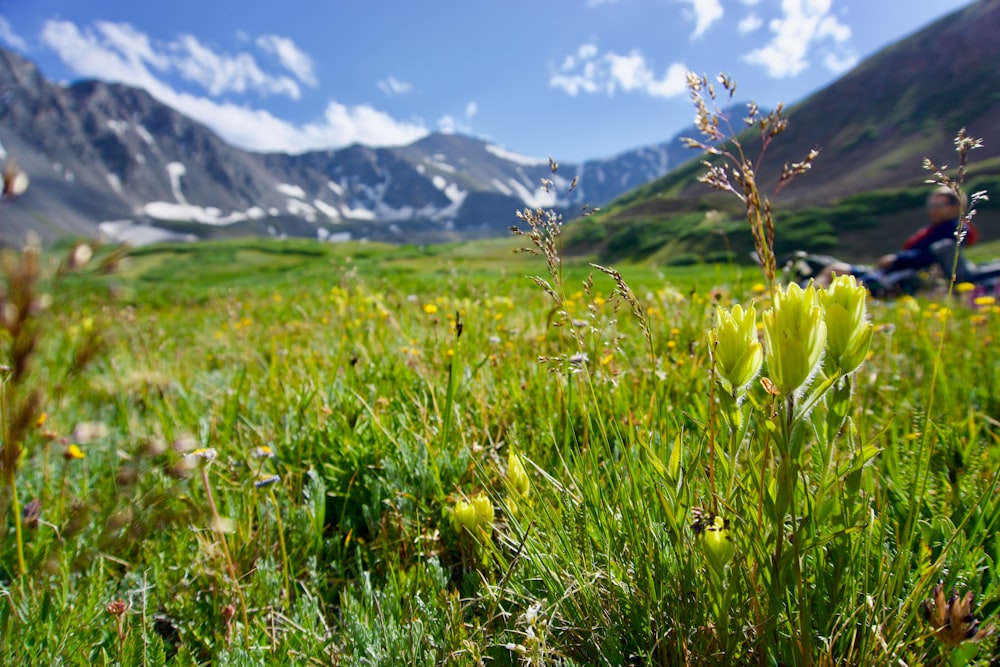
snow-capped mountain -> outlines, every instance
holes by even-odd
[[[32,180],[26,195],[0,210],[0,238],[15,243],[31,228],[48,241],[64,236],[97,236],[134,242],[173,238],[200,238],[252,234],[307,236],[333,240],[365,238],[405,242],[433,242],[503,234],[514,221],[514,212],[521,207],[565,206],[571,215],[584,204],[600,205],[630,189],[666,173],[682,150],[676,141],[578,165],[563,165],[553,177],[547,159],[528,157],[490,143],[460,135],[433,134],[405,147],[377,148],[356,145],[341,149],[294,154],[256,154],[233,147],[202,125],[155,100],[142,89],[88,80],[63,86],[45,80],[33,63],[11,52],[0,50],[0,157],[12,156]],[[542,178],[554,179],[556,186],[551,193],[540,188]],[[565,196],[572,178],[580,179],[576,190]]]

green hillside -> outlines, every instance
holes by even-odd
[[[1000,101],[1000,43],[993,37],[1000,32],[1000,0],[980,0],[867,59],[839,80],[788,110],[789,128],[770,145],[758,181],[772,190],[783,164],[799,161],[813,148],[821,149],[812,171],[784,188],[775,201],[780,242],[789,249],[830,250],[867,257],[895,248],[902,236],[924,223],[922,206],[927,189],[923,158],[929,157],[939,164],[954,164],[953,136],[962,127],[985,141],[985,147],[973,153],[971,188],[996,191],[1000,181]],[[697,180],[705,169],[692,151],[693,159],[664,177],[624,195],[587,220],[575,224],[570,238],[573,251],[596,252],[607,259],[645,257],[667,262],[684,262],[742,254],[751,247],[738,199],[713,191]],[[998,238],[998,216],[987,208],[979,213],[985,238]],[[742,138],[749,155],[757,155],[759,143],[752,130]]]

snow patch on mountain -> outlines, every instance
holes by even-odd
[[[120,120],[110,119],[106,121],[107,127],[118,136],[122,137],[129,128],[129,122]]]
[[[111,186],[113,190],[120,194],[123,194],[123,188],[120,180],[117,175],[109,172],[106,176],[108,182]]]
[[[364,220],[375,220],[376,218],[374,212],[364,208],[359,208],[353,209],[346,206],[343,209],[343,215],[349,219]]]
[[[138,246],[167,241],[179,241],[192,242],[197,241],[197,236],[189,234],[180,234],[148,225],[134,223],[132,220],[101,221],[98,225],[99,236],[108,242],[117,243],[123,243],[133,246]]]
[[[319,199],[315,199],[312,204],[331,221],[339,222],[341,217],[340,211],[335,207]]]
[[[487,152],[499,158],[522,166],[526,166],[530,167],[548,165],[548,159],[528,156],[514,152],[500,146],[490,144],[486,144],[484,148]]]
[[[179,204],[184,205],[188,204],[186,198],[181,189],[181,185],[180,181],[187,171],[185,165],[179,162],[171,162],[166,165],[166,170],[169,176],[172,192],[174,197]]]
[[[507,196],[512,196],[514,195],[513,191],[505,184],[497,178],[491,179],[491,183],[496,190],[503,194]]]
[[[241,212],[233,212],[227,215],[223,216],[220,209],[213,207],[204,207],[182,203],[160,202],[147,202],[143,207],[143,211],[149,218],[173,221],[185,221],[217,226],[225,226],[246,220],[248,216]]]
[[[293,198],[289,198],[286,203],[286,207],[289,214],[304,218],[307,222],[316,223],[317,214],[316,209],[306,202]]]
[[[554,192],[546,192],[541,188],[536,188],[534,192],[517,180],[512,178],[508,182],[518,197],[528,206],[532,208],[542,208],[551,207],[556,204],[556,196]]]
[[[156,142],[154,138],[148,131],[145,127],[140,124],[136,124],[134,128],[136,132],[145,143],[150,147],[155,146]]]
[[[448,173],[452,174],[457,172],[457,169],[453,166],[447,163],[437,159],[426,159],[425,163],[432,168]],[[434,155],[440,155],[439,153]]]
[[[342,186],[331,180],[327,182],[327,187],[332,191],[339,196],[344,196],[344,190]]]
[[[301,186],[285,183],[280,183],[275,186],[278,191],[288,197],[298,199],[306,199],[306,194],[304,190]]]

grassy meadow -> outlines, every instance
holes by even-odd
[[[512,253],[523,238],[432,248],[253,240],[142,248],[121,258],[99,252],[92,267],[114,260],[114,273],[93,268],[58,277],[57,252],[42,255],[40,288],[45,305],[24,325],[39,335],[27,361],[5,369],[4,443],[22,442],[14,461],[5,455],[0,564],[0,665],[762,665],[992,664],[1000,650],[988,620],[998,616],[1000,585],[1000,307],[991,296],[870,301],[871,349],[850,378],[819,376],[796,403],[755,379],[739,404],[714,382],[708,332],[717,323],[715,310],[754,303],[759,317],[773,301],[756,267],[701,265],[660,271],[648,265],[622,266],[619,282],[582,261],[560,262],[551,276],[544,256]],[[10,255],[5,319],[25,286]],[[23,332],[6,332],[8,359],[24,359]]]

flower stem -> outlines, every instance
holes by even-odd
[[[240,602],[245,638],[249,645],[249,629],[246,603],[240,586],[236,568],[229,552],[226,537],[208,477],[208,465],[201,465],[201,475],[213,521],[215,531],[226,561],[228,571],[236,590],[237,596]]]

